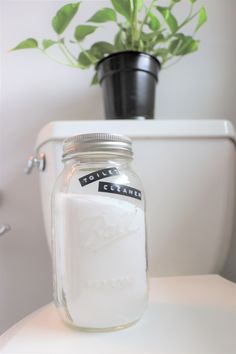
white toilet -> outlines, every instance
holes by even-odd
[[[235,343],[234,324],[236,332],[236,285],[212,274],[220,274],[228,256],[233,230],[233,224],[235,213],[235,192],[236,134],[230,122],[209,120],[195,121],[173,121],[163,120],[117,121],[81,121],[53,122],[44,127],[39,134],[36,144],[36,153],[39,160],[38,165],[43,168],[45,161],[45,170],[39,173],[43,212],[47,238],[50,248],[50,210],[52,187],[63,166],[61,161],[62,141],[67,137],[81,133],[98,132],[108,132],[128,135],[133,140],[136,169],[143,182],[147,201],[147,219],[149,270],[151,277],[169,277],[151,281],[151,294],[150,301],[159,306],[161,311],[169,304],[169,326],[166,317],[154,317],[155,309],[146,315],[146,328],[145,320],[127,331],[131,336],[123,338],[132,353],[138,352],[142,346],[136,339],[141,337],[138,332],[141,327],[143,335],[143,344],[147,340],[144,352],[166,353],[222,353],[212,349],[228,344],[228,349],[233,348]],[[85,352],[102,353],[122,352],[121,348],[113,350],[114,335],[107,334],[107,343],[96,341],[91,344],[90,335],[85,339],[84,334],[68,330],[60,321],[54,312],[53,305],[49,305],[21,322],[3,336],[3,347],[7,353],[19,348],[26,353],[27,335],[33,349],[37,344],[40,352],[62,352],[63,344],[51,345],[55,339],[55,328],[59,330],[58,336],[64,335],[65,352],[75,352],[72,343],[76,344],[79,337],[81,345],[76,352]],[[194,313],[193,307],[201,312],[201,306],[205,308],[207,316],[213,302],[215,311],[225,309],[225,317],[220,313],[225,326],[229,323],[229,330],[219,338],[215,314],[212,315],[212,321],[208,318],[209,324],[208,330],[204,316],[196,322],[191,340],[183,339],[189,331],[188,322],[183,322],[183,318]],[[172,328],[174,323],[180,334],[166,333],[166,340],[155,341],[155,328]],[[201,345],[193,338],[198,328],[209,332],[204,340],[207,350],[200,351]],[[38,334],[35,328],[45,320],[45,327],[39,325]],[[182,306],[182,312],[176,309],[177,304]],[[218,303],[215,296],[221,297]],[[130,343],[133,335],[133,348]],[[229,350],[223,353],[231,354]],[[215,331],[211,328],[214,323]]]

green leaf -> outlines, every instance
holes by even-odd
[[[157,10],[160,12],[164,19],[170,29],[172,33],[175,33],[177,31],[178,27],[178,23],[176,19],[173,14],[172,14],[170,9],[167,7],[162,7],[156,6]]]
[[[188,0],[193,4],[198,0]]]
[[[126,36],[124,31],[122,30],[120,30],[116,35],[114,41],[114,47],[115,47],[117,51],[122,51],[127,49],[126,44],[125,38]]]
[[[153,31],[155,32],[148,33],[142,32],[140,38],[142,42],[144,47],[143,50],[146,51],[153,51],[155,46],[158,44],[159,44],[165,40],[164,36],[163,35],[160,31]]]
[[[161,32],[162,31],[152,31],[154,32],[147,33],[143,32],[141,35],[141,39],[145,42],[148,43],[153,42],[155,39],[155,43],[151,46],[158,44],[157,43],[161,42],[166,39],[165,38]]]
[[[132,13],[131,0],[111,0],[112,4],[116,11],[126,18],[128,22],[131,22],[132,18]]]
[[[87,69],[88,68],[95,63],[93,61],[94,58],[92,58],[89,50],[86,51],[84,51],[80,53],[78,60],[79,64],[81,65],[83,69]]]
[[[198,41],[194,39],[190,36],[186,36],[183,34],[179,34],[175,37],[177,38],[173,40],[170,45],[169,48],[170,53],[174,56],[183,56],[194,52],[198,50],[199,45],[199,41]]]
[[[167,59],[169,54],[169,50],[166,48],[160,48],[156,50],[151,54],[157,57],[159,60],[160,58],[162,62],[165,62]]]
[[[37,40],[36,40],[32,38],[29,38],[25,40],[20,43],[14,48],[11,50],[15,51],[13,50],[29,49],[38,48],[38,44]]]
[[[43,44],[43,49],[45,50],[58,43],[57,41],[54,41],[50,39],[45,39],[44,41],[43,39],[42,46]]]
[[[108,8],[104,8],[95,13],[87,22],[102,23],[111,21],[116,22],[117,17],[116,16],[116,12],[112,9]]]
[[[147,19],[147,24],[151,30],[158,30],[161,26],[160,21],[158,19],[153,13],[149,12],[147,16],[148,16]]]
[[[90,52],[94,57],[100,60],[102,58],[107,54],[110,54],[114,52],[115,51],[115,47],[111,44],[107,42],[98,42],[91,46]]]
[[[70,23],[73,18],[76,14],[79,8],[80,4],[80,2],[75,2],[77,3],[73,3],[65,5],[61,8],[58,11],[54,17],[52,21],[52,26],[54,30],[58,35],[62,34]]]
[[[76,27],[74,35],[75,39],[79,42],[83,41],[85,37],[86,37],[90,34],[96,31],[97,27],[96,26],[84,25],[80,25]]]
[[[96,72],[93,77],[91,83],[91,85],[94,85],[99,84],[99,81],[97,72]]]
[[[195,32],[197,32],[207,21],[207,14],[206,10],[204,6],[202,6],[199,12],[198,18],[198,22]]]

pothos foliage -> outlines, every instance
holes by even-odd
[[[205,7],[201,6],[195,11],[198,0],[172,0],[164,1],[165,7],[162,0],[153,0],[147,5],[144,0],[110,0],[111,7],[102,8],[89,18],[85,23],[75,26],[73,39],[69,39],[64,36],[66,30],[80,9],[81,2],[75,2],[65,5],[58,10],[52,20],[52,27],[56,35],[52,38],[39,41],[33,38],[28,38],[17,45],[13,50],[28,49],[37,49],[51,58],[59,62],[58,58],[52,56],[50,50],[51,46],[58,46],[63,54],[65,61],[61,62],[62,64],[77,68],[86,69],[96,65],[98,61],[110,54],[116,52],[131,50],[149,53],[154,56],[159,60],[163,67],[167,66],[178,59],[197,51],[199,47],[199,41],[195,37],[200,28],[207,22],[207,15]],[[113,22],[117,28],[113,42],[101,41],[95,43],[87,49],[86,45],[86,39],[94,34],[100,27],[104,27],[104,23]],[[179,21],[175,14],[178,6],[181,2],[188,2],[189,6],[189,12],[182,21]],[[194,27],[191,36],[182,32],[191,22]],[[71,47],[72,45],[76,45],[77,56]],[[92,83],[97,83],[97,78],[95,73]]]

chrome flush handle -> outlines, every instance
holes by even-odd
[[[2,236],[6,233],[11,230],[11,229],[10,225],[6,224],[0,224],[0,236]]]
[[[46,158],[44,153],[40,153],[36,155],[31,155],[29,158],[27,162],[27,165],[25,169],[25,174],[30,174],[34,167],[35,167],[41,172],[45,170],[46,164]]]

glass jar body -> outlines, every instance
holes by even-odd
[[[52,203],[52,240],[54,279],[54,301],[65,321],[71,325],[84,329],[98,331],[116,329],[129,326],[140,318],[144,311],[147,303],[147,267],[145,211],[143,188],[139,179],[132,168],[130,159],[113,156],[103,156],[99,154],[95,156],[90,155],[80,156],[66,162],[64,170],[58,178],[54,189]]]

